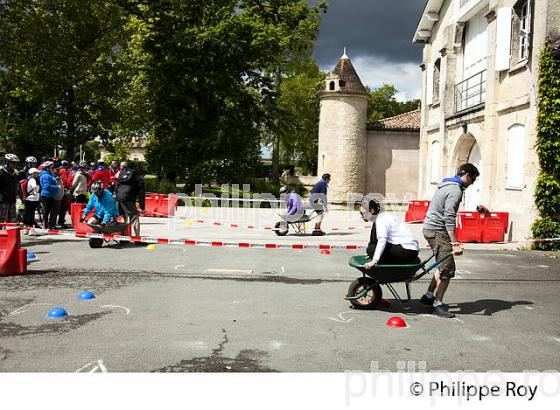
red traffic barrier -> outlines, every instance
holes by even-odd
[[[330,250],[326,249],[322,249],[324,250],[321,250],[321,254],[325,255],[329,255],[331,254]]]
[[[391,327],[396,328],[402,328],[407,327],[407,325],[405,321],[401,318],[397,316],[393,317],[391,317],[387,322],[386,324]]]
[[[93,229],[83,222],[80,222],[80,219],[87,204],[77,203],[73,203],[71,206],[71,219],[76,235],[84,235],[88,233],[94,233]],[[93,217],[93,211],[88,215],[87,214],[86,219]]]
[[[174,216],[176,210],[178,206],[178,196],[175,194],[171,194],[167,195],[163,194],[145,194],[145,210],[144,215],[150,217],[167,217]]]
[[[478,212],[459,212],[457,216],[456,236],[459,242],[481,242],[482,236],[482,232],[480,224],[479,226],[480,216]]]
[[[20,228],[11,228],[4,230],[0,230],[0,276],[4,276],[16,274],[22,274],[27,272],[27,251],[21,248]]]
[[[485,243],[500,242],[504,241],[505,235],[508,229],[509,219],[509,213],[505,212],[458,212],[456,233],[458,242],[470,242]]]
[[[504,219],[496,213],[488,213],[481,215],[480,222],[481,228],[482,233],[481,238],[482,243],[500,242],[504,240],[506,230],[508,225],[504,226]]]
[[[405,215],[405,222],[414,223],[419,223],[424,221],[430,202],[426,200],[413,200],[409,202],[406,214]]]

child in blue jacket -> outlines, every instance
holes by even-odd
[[[111,193],[103,188],[103,182],[97,181],[92,184],[91,190],[93,193],[90,198],[80,222],[84,221],[86,216],[95,208],[94,216],[87,222],[91,224],[97,224],[99,223],[104,226],[111,222],[114,222],[119,215],[116,202],[113,198]]]

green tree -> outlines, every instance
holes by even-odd
[[[288,55],[299,55],[295,39],[300,35],[300,49],[304,34],[315,27],[316,22],[310,20],[310,8],[306,1],[221,1],[187,2],[176,0],[160,0],[149,3],[148,18],[152,23],[152,32],[144,47],[151,57],[148,71],[151,85],[154,131],[149,140],[147,160],[158,175],[172,180],[178,175],[188,175],[187,188],[194,183],[239,181],[250,174],[259,161],[261,133],[278,129],[280,123],[276,106],[280,81],[279,64],[288,61]],[[306,48],[310,38],[305,37]]]
[[[403,102],[398,101],[395,97],[398,91],[394,85],[384,84],[384,85],[370,92],[370,97],[368,105],[368,123],[374,123],[382,119],[394,116],[417,109],[420,103],[420,100],[411,100]]]
[[[278,133],[280,144],[280,158],[283,164],[290,163],[301,167],[304,173],[312,173],[316,171],[317,161],[319,114],[319,94],[323,89],[324,75],[313,60],[292,65],[286,77],[282,82],[278,99],[279,126]]]
[[[31,153],[38,155],[51,153],[54,145],[62,145],[69,156],[76,156],[79,145],[98,137],[105,141],[114,138],[116,132],[122,132],[132,117],[125,107],[130,106],[125,101],[132,93],[129,85],[136,74],[131,72],[130,63],[127,59],[130,33],[136,29],[125,27],[130,23],[120,6],[109,0],[68,0],[64,1],[48,0],[5,0],[0,5],[0,125],[3,131],[1,143],[23,155]]]

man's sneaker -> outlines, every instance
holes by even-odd
[[[315,230],[312,232],[312,236],[322,236],[326,235],[326,233],[320,230]]]
[[[440,305],[434,308],[434,314],[441,317],[448,318],[454,318],[455,316],[454,314],[448,311],[447,307],[444,306],[444,305]]]
[[[424,294],[421,298],[420,301],[421,303],[432,307],[435,299],[433,298],[435,297],[429,297]]]

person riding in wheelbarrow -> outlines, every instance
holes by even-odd
[[[94,209],[94,216],[87,221],[90,224],[100,224],[101,226],[105,226],[109,224],[116,223],[116,219],[118,218],[119,214],[116,203],[111,193],[105,189],[102,181],[97,181],[92,184],[91,188],[92,194],[81,218],[80,217],[80,222],[84,222],[87,215]]]

